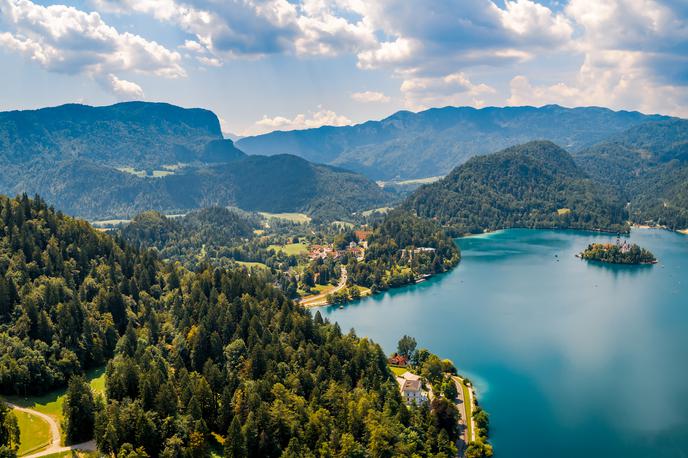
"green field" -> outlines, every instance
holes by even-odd
[[[12,396],[6,396],[7,400],[19,406],[29,408],[53,417],[62,425],[64,418],[62,412],[66,388],[63,388],[43,395],[30,397]],[[90,385],[95,394],[104,393],[105,387],[105,367],[93,369],[86,373],[86,377],[90,381]],[[21,429],[21,446],[24,447],[24,441],[30,436]],[[49,435],[47,423],[43,422],[47,433]]]
[[[406,372],[407,372],[407,369],[403,367],[392,366],[388,366],[393,373],[397,376],[400,376]]]
[[[250,268],[269,269],[269,267],[263,263],[257,262],[240,261],[236,261],[236,263],[242,266],[244,266],[250,269]]]
[[[44,419],[26,412],[15,410],[13,412],[17,418],[20,431],[20,439],[21,443],[18,452],[18,456],[25,455],[37,451],[46,447],[50,444],[50,438],[51,440],[49,425]]]
[[[98,452],[73,451],[72,451],[63,451],[65,452],[60,452],[52,454],[46,455],[42,458],[63,458],[67,457],[78,458],[97,458],[100,456]]]
[[[378,213],[385,214],[392,210],[392,207],[379,207],[381,208],[377,208],[361,212],[361,215],[365,217],[371,216],[372,214],[377,212]]]
[[[308,215],[301,213],[278,213],[258,212],[266,218],[274,218],[287,220],[296,223],[303,224],[308,223],[312,220]]]
[[[308,246],[303,243],[291,243],[284,245],[270,245],[267,249],[272,249],[276,251],[282,251],[286,254],[290,256],[292,255],[297,256],[308,252]]]

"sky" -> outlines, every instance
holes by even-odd
[[[128,100],[163,101],[183,106],[208,108],[217,114],[225,132],[244,136],[270,131],[356,123],[383,118],[401,109],[416,111],[441,106],[499,106],[559,104],[565,106],[597,106],[688,117],[688,0],[186,0],[0,0],[0,110],[29,109],[71,103],[105,105]]]

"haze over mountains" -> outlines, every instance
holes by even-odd
[[[0,164],[4,168],[0,180],[0,192],[11,195],[23,192],[38,193],[65,212],[87,218],[127,217],[144,210],[181,211],[216,205],[234,205],[245,209],[278,212],[303,212],[333,218],[386,203],[390,198],[370,180],[360,175],[328,166],[313,164],[301,158],[289,155],[265,156],[247,156],[233,145],[232,141],[223,139],[218,119],[212,112],[200,109],[186,109],[166,104],[133,102],[104,107],[72,105],[37,110],[0,113]]]
[[[402,111],[380,121],[369,121],[355,126],[333,127],[270,133],[241,139],[237,142],[238,147],[249,154],[294,154],[312,161],[341,166],[380,180],[411,179],[443,175],[475,155],[491,153],[507,147],[535,140],[549,140],[570,151],[578,151],[617,133],[644,122],[663,120],[669,117],[593,107],[565,108],[555,104],[538,108],[530,107],[483,108],[459,107],[434,108],[417,113]]]

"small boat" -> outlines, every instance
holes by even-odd
[[[344,307],[345,306],[341,305],[337,308],[341,310],[342,309],[344,309]]]

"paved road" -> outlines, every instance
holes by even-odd
[[[469,441],[468,441],[466,436],[468,431],[466,425],[466,421],[469,420],[467,416],[466,410],[466,406],[462,387],[460,382],[457,377],[452,377],[452,381],[453,380],[457,389],[458,394],[456,402],[458,408],[461,416],[459,423],[461,426],[461,434],[459,444],[457,444],[459,452],[458,456],[461,458],[464,456],[464,451]]]
[[[49,424],[51,440],[47,448],[35,453],[28,455],[24,455],[20,458],[36,458],[56,453],[73,450],[81,450],[92,451],[96,450],[96,445],[94,440],[88,442],[66,446],[61,446],[61,436],[59,424],[57,422],[54,418],[50,416],[32,409],[26,408],[7,402],[6,404],[11,408],[31,414],[41,418]]]
[[[305,307],[313,307],[325,305],[327,304],[327,296],[334,293],[339,291],[345,288],[348,278],[347,269],[342,265],[341,270],[340,283],[333,289],[327,292],[305,298],[300,301],[300,304]]]

